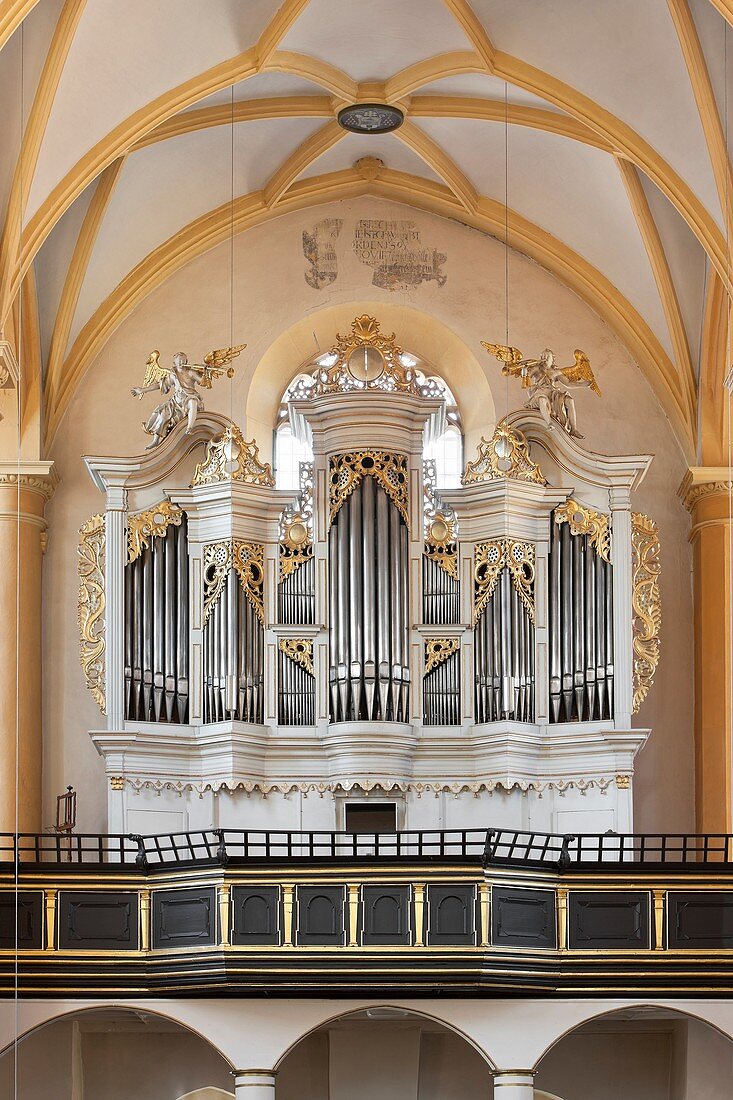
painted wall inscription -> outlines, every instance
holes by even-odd
[[[412,220],[360,219],[356,224],[352,246],[355,253],[361,262],[373,269],[372,284],[387,290],[406,289],[417,286],[424,282],[435,281],[441,287],[445,284],[447,277],[441,269],[447,258],[446,254],[422,244],[420,231]]]
[[[343,226],[343,220],[338,218],[326,218],[313,225],[310,230],[303,230],[302,237],[303,254],[309,265],[304,274],[307,283],[316,290],[321,289],[331,284],[336,280],[338,272],[338,260],[336,250],[336,243]]]

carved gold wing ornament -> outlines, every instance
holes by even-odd
[[[234,375],[234,368],[227,365],[240,354],[248,345],[242,344],[223,349],[214,350],[204,357],[203,373],[200,385],[204,388],[211,388],[213,380],[225,374],[230,380]]]
[[[632,593],[633,627],[633,712],[637,714],[653,683],[660,655],[661,601],[659,579],[661,570],[660,559],[660,544],[657,524],[643,513],[632,513]]]
[[[105,554],[106,532],[104,515],[96,514],[83,524],[79,532],[77,571],[79,580],[78,607],[78,623],[80,639],[80,660],[87,687],[103,714],[106,714],[105,623]]]
[[[423,676],[426,676],[460,649],[460,638],[455,637],[451,638],[425,639],[425,655]]]
[[[313,654],[313,642],[309,639],[299,639],[281,638],[278,643],[278,649],[286,655],[289,659],[301,667],[311,675],[314,675]]]
[[[538,464],[531,459],[526,438],[520,430],[512,427],[503,419],[498,423],[490,440],[483,437],[480,441],[476,460],[468,463],[461,480],[463,485],[501,479],[518,480],[543,485],[548,484]]]
[[[397,508],[409,528],[409,476],[407,458],[403,455],[371,450],[346,453],[330,458],[329,511],[331,525],[345,500],[352,494],[365,476],[371,476],[384,490]]]
[[[177,506],[168,500],[164,500],[152,508],[128,516],[128,563],[133,562],[151,542],[154,537],[164,537],[169,526],[180,526],[183,518],[183,511]]]
[[[224,431],[208,442],[205,460],[197,465],[191,487],[229,481],[268,487],[275,487],[271,465],[260,460],[258,448],[254,439],[247,443],[236,423],[230,423]]]
[[[474,569],[474,619],[478,622],[494,592],[500,575],[505,568],[510,572],[512,582],[533,624],[535,620],[534,586],[535,574],[535,547],[532,543],[503,538],[477,544],[475,548]]]
[[[214,607],[222,595],[230,570],[234,569],[241,587],[256,613],[260,622],[264,627],[264,545],[233,539],[204,545],[203,563],[204,583],[204,623],[206,623]]]
[[[582,504],[573,498],[569,498],[564,504],[554,510],[555,522],[558,526],[566,522],[572,535],[588,535],[588,543],[601,558],[609,564],[611,560],[611,535],[609,518],[606,514],[598,512],[589,507]]]

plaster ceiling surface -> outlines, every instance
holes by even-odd
[[[41,349],[47,360],[52,332],[58,331],[51,373],[74,378],[75,339],[91,319],[114,307],[116,287],[156,250],[231,198],[233,145],[235,193],[274,215],[305,187],[317,188],[320,205],[340,196],[338,185],[351,178],[378,192],[379,178],[399,189],[399,199],[493,232],[486,199],[504,204],[526,221],[512,243],[562,276],[584,261],[586,285],[596,282],[620,339],[639,334],[676,402],[699,365],[705,287],[727,275],[725,199],[726,120],[733,112],[733,32],[711,0],[361,0],[36,0],[22,24],[2,43],[3,15],[17,8],[16,0],[0,0],[0,205],[6,218],[0,260],[0,328],[8,316],[22,274],[36,277]],[[393,136],[343,136],[335,117],[346,103],[374,99],[400,103],[408,123]],[[366,183],[352,166],[367,155],[384,161],[384,176]],[[694,435],[694,396],[685,416]],[[237,123],[232,129],[227,113],[233,98]],[[52,392],[70,392],[55,379]],[[19,225],[25,225],[21,263]]]

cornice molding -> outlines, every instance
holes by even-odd
[[[43,497],[45,501],[50,500],[60,480],[54,461],[33,461],[18,464],[10,462],[0,462],[0,486],[18,486],[23,490],[31,491]]]
[[[691,467],[686,473],[678,490],[678,495],[686,509],[692,512],[696,504],[702,499],[709,496],[720,495],[728,496],[733,490],[733,481],[730,467]]]

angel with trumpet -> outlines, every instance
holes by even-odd
[[[565,368],[557,368],[554,353],[549,349],[545,349],[538,358],[524,358],[518,348],[482,342],[482,346],[503,364],[502,375],[521,378],[522,388],[529,391],[524,407],[538,410],[547,424],[554,420],[570,437],[583,439],[577,428],[575,402],[571,388],[589,388],[600,397],[601,392],[594,376],[588,356],[580,350],[575,350],[575,364]]]
[[[203,364],[189,364],[187,355],[181,351],[173,355],[171,368],[165,368],[160,363],[160,353],[156,350],[151,353],[146,362],[146,370],[142,386],[131,389],[132,396],[141,399],[144,394],[158,391],[166,398],[157,405],[143,425],[143,430],[153,438],[147,449],[155,448],[181,420],[187,422],[186,434],[190,434],[194,426],[198,413],[204,409],[203,401],[196,387],[210,388],[214,379],[225,375],[229,378],[233,378],[234,368],[226,366],[243,351],[247,344],[242,345],[216,350],[205,356]]]

